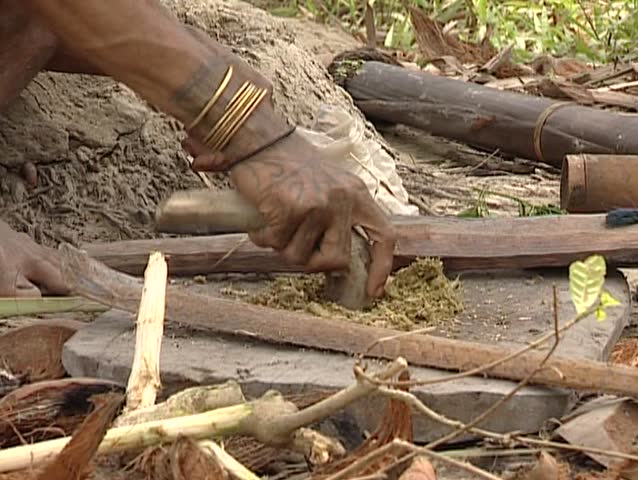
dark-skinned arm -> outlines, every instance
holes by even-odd
[[[265,97],[257,109],[231,140],[222,153],[208,151],[202,141],[221,115],[226,105],[244,82],[249,81],[257,87],[272,90],[269,82],[219,43],[185,28],[154,0],[24,0],[53,32],[69,54],[89,63],[106,74],[126,84],[151,104],[189,126],[221,83],[230,65],[234,67],[234,74],[226,90],[198,127],[190,132],[186,145],[200,167],[218,169],[223,162],[239,192],[255,205],[266,219],[267,227],[250,235],[257,245],[276,249],[290,262],[306,266],[308,272],[346,268],[349,260],[352,225],[362,225],[373,243],[368,289],[370,295],[381,296],[392,265],[395,236],[393,227],[357,177],[326,161],[312,145],[299,134],[284,136],[291,129],[284,118],[276,113],[269,94]],[[256,150],[279,138],[283,139],[254,155]]]
[[[192,132],[195,137],[203,139],[220,115],[224,107],[244,81],[249,80],[259,87],[270,88],[270,83],[226,48],[212,40],[205,44],[168,13],[158,2],[150,0],[26,0],[27,4],[44,22],[58,38],[64,51],[68,52],[61,60],[81,61],[129,86],[148,102],[187,125],[196,117],[222,81],[228,67],[232,65],[234,69],[233,78],[222,96],[198,129]],[[260,138],[275,138],[289,128],[285,120],[276,114],[268,96],[251,118],[237,134],[224,153],[227,158],[242,158],[260,145]],[[62,65],[67,70],[77,65]]]

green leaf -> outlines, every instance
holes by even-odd
[[[269,12],[274,16],[291,18],[297,16],[299,12],[295,6],[284,6],[282,7],[275,7],[270,9]]]
[[[601,293],[604,283],[606,272],[606,264],[604,258],[599,255],[592,255],[585,260],[573,262],[570,266],[569,271],[569,288],[572,301],[576,310],[577,314],[581,314],[591,308],[598,299]]]
[[[597,320],[600,322],[601,322],[605,321],[607,317],[607,313],[605,309],[601,307],[598,307],[595,312]]]
[[[603,291],[601,294],[600,301],[601,307],[605,308],[614,306],[618,306],[622,303],[614,297],[607,291]]]
[[[479,218],[480,214],[479,209],[477,205],[474,206],[466,209],[457,214],[458,217],[469,218]]]

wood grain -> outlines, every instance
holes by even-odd
[[[399,234],[399,239],[395,252],[395,267],[405,266],[418,257],[441,257],[448,271],[540,268],[545,267],[563,267],[594,253],[604,255],[611,266],[638,266],[638,225],[615,229],[605,227],[605,216],[600,214],[529,217],[508,217],[477,219],[450,217],[395,217],[394,222]],[[142,275],[150,252],[161,251],[167,256],[170,275],[191,275],[217,273],[266,273],[303,272],[302,267],[287,264],[273,251],[255,246],[242,234],[139,240],[89,244],[82,247],[90,256],[117,270],[134,275]]]

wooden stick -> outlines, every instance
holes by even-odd
[[[153,252],[150,256],[148,261],[137,319],[136,340],[135,354],[127,388],[127,398],[126,411],[132,411],[152,407],[155,403],[158,390],[161,386],[159,361],[164,328],[165,304],[167,280],[167,264],[163,255],[159,252]]]
[[[371,344],[377,343],[368,356],[391,360],[402,356],[412,365],[460,371],[465,371],[491,363],[511,353],[511,349],[493,345],[480,344],[425,335],[397,336],[395,330],[354,324],[349,322],[251,305],[232,300],[197,294],[175,285],[169,287],[167,299],[167,318],[182,324],[216,333],[236,336],[279,345],[287,345],[352,354],[359,354],[366,351]],[[84,252],[79,251],[69,245],[63,245],[61,249],[62,270],[66,282],[75,293],[122,310],[135,312],[141,293],[141,284],[137,279],[117,272],[92,259]],[[638,369],[615,366],[597,362],[554,357],[548,361],[544,369],[533,376],[530,383],[638,397]],[[543,352],[529,352],[485,372],[489,376],[519,381],[534,371],[544,357]],[[395,336],[384,342],[377,341]]]
[[[174,441],[181,436],[187,436],[197,439],[205,439],[217,436],[228,435],[241,429],[242,422],[252,415],[254,407],[250,404],[243,404],[196,415],[174,418],[162,421],[144,423],[136,425],[112,428],[107,432],[98,450],[98,454],[108,454],[140,449],[150,446]],[[7,472],[27,468],[33,465],[37,465],[49,460],[60,452],[70,441],[71,437],[63,437],[47,441],[0,450],[0,472]]]
[[[605,214],[593,215],[566,215],[530,217],[503,217],[476,219],[449,217],[397,217],[392,220],[400,236],[395,253],[395,267],[405,266],[418,257],[441,257],[448,271],[565,267],[594,253],[603,255],[610,266],[638,266],[638,226],[610,229],[605,226]],[[216,273],[232,273],[303,272],[303,268],[287,264],[272,250],[257,247],[243,235],[222,235],[216,236],[139,240],[93,244],[83,246],[90,256],[115,269],[134,275],[141,275],[150,251],[160,250],[166,254],[171,275],[190,275]]]

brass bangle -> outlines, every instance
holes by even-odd
[[[252,114],[263,99],[267,93],[267,89],[260,89],[246,81],[233,97],[227,106],[222,117],[212,129],[206,137],[204,143],[214,151],[221,151],[229,143],[232,138]]]
[[[266,94],[268,90],[263,89],[256,94],[256,95],[252,97],[251,101],[244,111],[241,118],[237,120],[234,126],[228,132],[226,137],[221,140],[217,150],[223,149],[228,144],[230,140],[244,124],[257,107]]]
[[[236,114],[237,107],[237,103],[243,103],[251,92],[256,88],[247,82],[245,82],[231,99],[226,107],[222,116],[210,131],[204,140],[204,143],[208,145],[215,144],[220,135],[220,132],[225,132],[228,128],[228,124]]]
[[[217,89],[199,114],[187,128],[188,131],[192,131],[206,115],[210,111],[214,105],[219,99],[228,85],[232,76],[233,70],[232,64],[227,70],[225,76]]]

